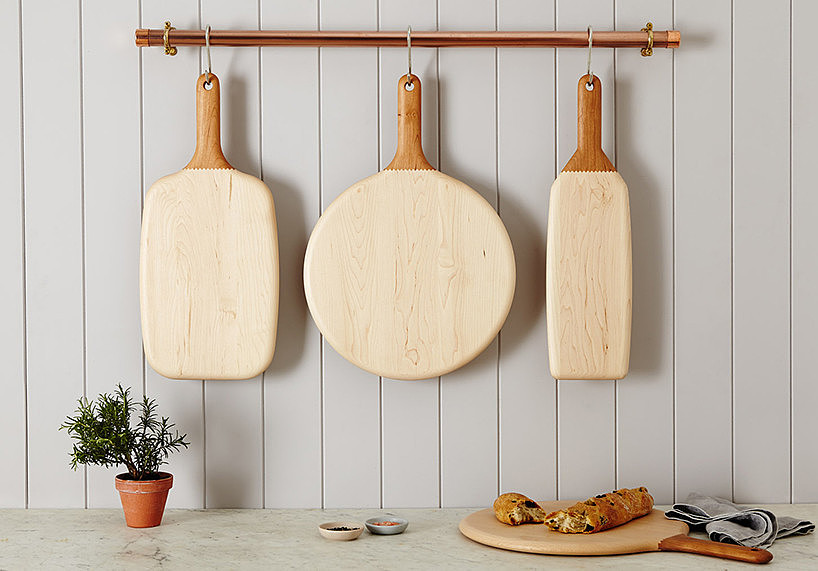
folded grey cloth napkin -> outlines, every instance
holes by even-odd
[[[684,503],[677,503],[665,514],[667,518],[686,522],[692,527],[703,525],[711,540],[753,547],[768,548],[776,539],[790,535],[805,535],[815,530],[815,523],[786,516],[778,517],[768,510],[757,508],[742,508],[723,498],[702,495],[694,492],[689,495]]]

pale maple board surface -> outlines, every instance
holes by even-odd
[[[275,346],[279,285],[276,222],[272,196],[264,183],[255,177],[233,169],[186,169],[161,179],[153,184],[146,195],[141,238],[140,273],[141,316],[145,354],[151,366],[165,377],[181,379],[241,379],[253,377],[265,370],[271,361]]]
[[[327,340],[340,354],[360,368],[394,379],[421,379],[441,375],[458,368],[477,356],[495,337],[507,316],[513,297],[516,277],[512,245],[500,218],[488,202],[463,183],[435,170],[384,170],[350,187],[327,208],[314,230],[306,251],[304,274],[306,298],[313,317]]]
[[[476,511],[460,521],[459,530],[467,537],[479,543],[507,550],[556,555],[607,555],[654,551],[658,551],[659,541],[671,536],[688,533],[689,527],[683,522],[666,519],[662,511],[655,509],[647,515],[606,531],[590,534],[566,534],[550,530],[545,524],[527,524],[512,526],[501,523],[496,519],[493,508]],[[571,506],[573,501],[538,502],[547,513]]]
[[[624,377],[628,371],[631,333],[631,239],[628,189],[622,177],[615,171],[562,172],[552,186],[550,198],[546,261],[546,295],[550,365],[552,374],[556,379],[616,379]]]

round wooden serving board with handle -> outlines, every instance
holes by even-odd
[[[278,246],[274,205],[270,191],[262,181],[231,166],[223,155],[220,139],[220,89],[218,77],[211,73],[208,78],[203,73],[196,82],[197,118],[197,139],[195,153],[186,167],[155,182],[146,193],[140,247],[140,300],[143,341],[146,357],[152,368],[165,377],[177,379],[247,379],[262,373],[272,361],[276,339],[279,284]]]
[[[329,205],[314,228],[306,250],[304,268],[304,286],[308,306],[321,333],[339,354],[362,369],[390,378],[408,380],[425,379],[445,374],[468,363],[487,347],[499,331],[509,311],[515,288],[515,262],[510,238],[496,211],[485,199],[467,185],[434,169],[425,158],[421,146],[421,84],[417,76],[402,76],[398,86],[398,145],[395,157],[386,169],[351,186]]]
[[[686,523],[665,518],[663,511],[655,509],[649,514],[612,529],[590,534],[567,534],[553,531],[543,524],[525,524],[513,526],[502,523],[496,519],[493,508],[476,511],[460,521],[459,529],[463,535],[476,542],[501,549],[540,554],[580,556],[625,554],[658,551],[680,551],[756,563],[765,563],[772,559],[772,554],[766,550],[691,538],[687,536],[689,528]],[[538,502],[546,513],[566,508],[576,503],[571,501],[554,501],[550,502]]]

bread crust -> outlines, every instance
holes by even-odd
[[[553,530],[565,533],[594,533],[615,527],[647,514],[652,510],[654,501],[645,486],[633,489],[622,489],[609,493],[599,495],[564,509],[546,515],[545,524]]]
[[[495,501],[493,506],[496,518],[501,522],[510,525],[519,525],[525,523],[543,523],[546,515],[544,511],[537,503],[524,495],[513,492],[500,495]]]

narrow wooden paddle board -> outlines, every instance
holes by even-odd
[[[601,115],[602,93],[600,79],[594,76],[591,90],[586,88],[590,77],[586,75],[580,79],[578,87],[578,135],[577,150],[551,187],[546,254],[546,305],[550,370],[555,379],[621,379],[628,373],[630,351],[632,276],[630,217],[627,185],[601,149]]]
[[[210,73],[209,89],[204,74],[197,80],[197,144],[193,158],[183,171],[158,179],[147,192],[143,214],[140,255],[140,293],[143,342],[147,360],[158,373],[172,379],[250,379],[265,370],[273,358],[276,336],[279,286],[278,251],[274,204],[270,191],[261,180],[233,168],[224,157],[220,142],[219,79]]]
[[[329,205],[314,228],[305,254],[304,283],[307,304],[320,331],[337,352],[360,368],[389,378],[410,380],[436,377],[465,365],[486,348],[499,331],[509,311],[514,292],[516,271],[511,241],[502,222],[492,206],[469,186],[434,169],[426,160],[421,147],[421,84],[417,76],[401,77],[398,87],[398,148],[394,159],[386,169],[353,185]]]
[[[687,523],[667,519],[662,511],[655,509],[650,513],[618,527],[592,534],[566,534],[550,530],[545,524],[527,524],[512,526],[502,523],[496,519],[493,509],[484,509],[465,517],[459,524],[460,532],[473,541],[497,548],[522,552],[557,555],[611,555],[657,551],[681,551],[756,563],[765,563],[772,559],[772,554],[765,550],[686,537],[689,530]],[[571,501],[538,502],[547,513],[565,508],[576,503]]]

